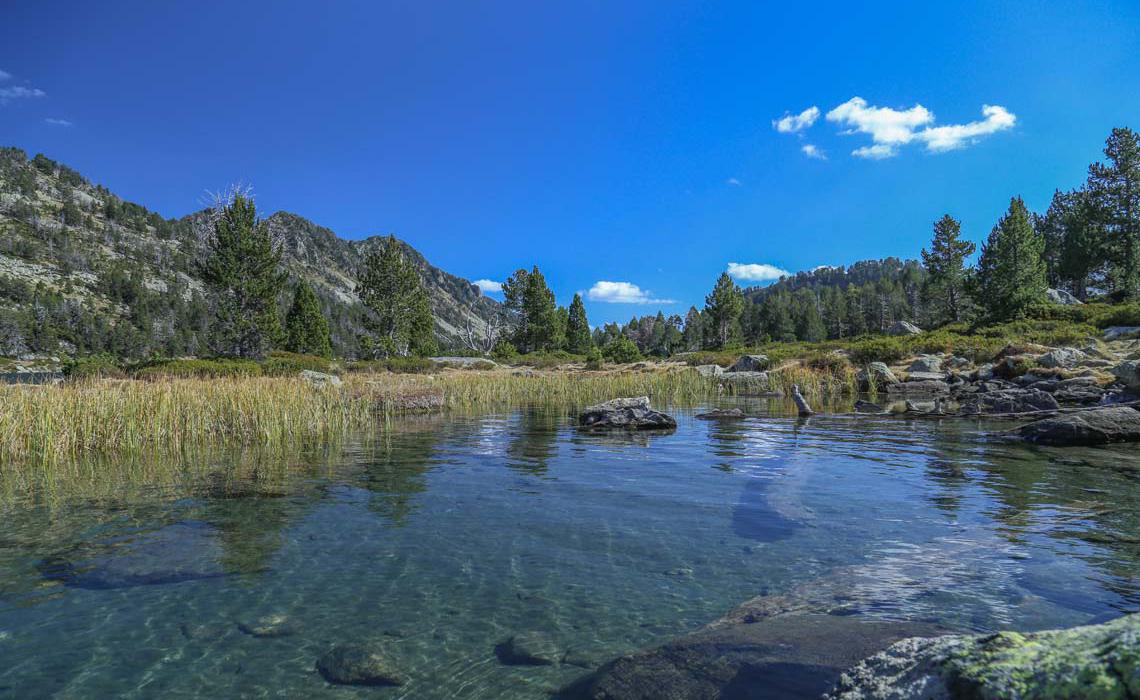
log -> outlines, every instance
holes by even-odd
[[[813,415],[815,413],[800,392],[798,385],[793,384],[792,389],[792,396],[801,417]]]

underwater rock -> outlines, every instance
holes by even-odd
[[[1057,446],[1083,446],[1136,441],[1140,440],[1140,412],[1128,406],[1113,406],[1115,407],[1094,408],[1051,418],[1042,419],[1021,427],[1017,433],[1024,439],[1034,443]]]
[[[826,697],[832,700],[936,700],[956,698],[1127,698],[1140,696],[1140,615],[1134,614],[1105,624],[1026,634],[1011,632],[971,636],[950,636],[904,640],[871,657],[844,673],[836,687]]]
[[[734,419],[740,419],[746,416],[740,408],[733,408],[731,409],[717,409],[696,415],[695,418],[705,420]]]
[[[553,665],[559,663],[562,657],[563,653],[550,634],[540,631],[529,631],[516,634],[506,641],[496,646],[495,653],[501,663],[509,665]]]
[[[316,668],[327,681],[334,684],[372,686],[398,686],[405,682],[403,676],[378,645],[358,644],[337,645],[316,661]]]
[[[279,613],[262,616],[258,618],[238,623],[238,627],[243,633],[260,638],[270,638],[288,636],[295,633],[295,628],[287,616]]]
[[[648,396],[635,398],[620,398],[589,407],[579,416],[579,428],[591,430],[607,429],[650,430],[676,429],[676,421],[670,416],[651,409]]]

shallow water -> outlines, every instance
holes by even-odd
[[[1008,425],[863,416],[818,416],[804,422],[782,415],[786,407],[739,403],[754,417],[738,422],[704,422],[678,410],[679,429],[669,436],[577,434],[564,410],[533,410],[501,415],[409,419],[381,437],[362,436],[336,449],[294,457],[284,465],[231,456],[182,480],[148,483],[145,471],[97,493],[27,493],[8,485],[0,505],[0,698],[282,697],[541,698],[612,657],[694,630],[756,594],[789,592],[866,617],[931,621],[959,630],[1037,629],[1103,620],[1140,609],[1140,457],[1134,448],[1060,450],[1025,447],[992,437]],[[329,686],[314,669],[314,660],[336,643],[379,640],[410,681],[398,689]],[[514,633],[547,630],[566,655],[562,664],[537,667],[503,665],[494,648]],[[240,628],[267,614],[285,617],[280,636],[255,637]]]

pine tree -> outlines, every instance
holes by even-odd
[[[201,268],[201,277],[211,291],[214,311],[212,340],[216,353],[249,358],[262,358],[279,336],[281,332],[277,301],[285,281],[285,275],[280,271],[281,251],[279,244],[274,241],[266,225],[258,219],[253,199],[237,192],[216,212],[212,232],[208,234],[209,257]]]
[[[934,224],[934,233],[930,250],[922,249],[922,261],[928,273],[927,284],[934,297],[940,300],[944,317],[955,322],[962,320],[967,276],[965,261],[975,250],[975,243],[960,240],[960,222],[947,214]]]
[[[302,279],[296,288],[292,305],[287,313],[285,325],[286,349],[292,352],[329,357],[332,353],[328,321],[322,312],[319,302],[310,285]]]
[[[1028,211],[1020,197],[1014,197],[1007,212],[993,229],[983,247],[978,266],[976,292],[978,303],[987,309],[992,319],[1003,320],[1021,317],[1031,305],[1043,299],[1046,288],[1045,264],[1042,258],[1043,240],[1032,228]]]
[[[1094,276],[1101,274],[1106,263],[1102,240],[1088,192],[1084,189],[1067,192],[1056,191],[1047,212],[1040,220],[1047,250],[1051,245],[1056,247],[1053,257],[1055,266],[1054,275],[1057,286],[1065,287],[1082,300],[1086,299],[1088,287]]]
[[[703,343],[704,332],[703,327],[703,321],[699,310],[694,306],[687,311],[684,321],[684,326],[682,336],[682,345],[686,351],[695,351],[700,349]]]
[[[1095,163],[1090,166],[1087,186],[1098,224],[1102,228],[1109,267],[1109,280],[1115,297],[1119,300],[1132,300],[1140,297],[1140,135],[1127,128],[1115,128],[1107,140],[1104,151],[1109,164]]]
[[[557,349],[559,320],[554,295],[547,286],[545,279],[538,267],[534,266],[530,272],[520,269],[503,284],[504,304],[514,318],[515,328],[513,343],[523,353],[541,350]]]
[[[586,354],[593,345],[589,324],[581,295],[575,294],[569,308],[569,315],[567,323],[567,348],[570,352],[578,354]]]
[[[400,243],[393,236],[389,236],[366,256],[363,272],[357,285],[356,292],[369,312],[364,319],[364,324],[370,335],[361,340],[365,352],[377,357],[416,355],[426,355],[435,352],[434,321],[426,291],[416,266],[404,256]]]
[[[740,317],[744,308],[744,298],[740,289],[725,271],[720,276],[713,290],[706,298],[706,304],[703,316],[707,321],[706,325],[707,341],[712,347],[723,348],[730,346],[740,335]]]

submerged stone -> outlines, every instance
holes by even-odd
[[[317,660],[316,668],[327,681],[334,684],[372,686],[398,686],[405,682],[403,676],[379,646],[362,644],[348,644],[335,647]]]
[[[1140,615],[1134,614],[1105,624],[1026,634],[1011,632],[971,636],[952,636],[903,640],[846,671],[828,697],[833,700],[936,700],[956,698],[1131,698],[1140,694]]]
[[[497,658],[504,664],[511,665],[553,665],[559,663],[562,656],[562,652],[550,634],[542,631],[529,631],[516,634],[495,648]]]
[[[696,415],[695,418],[705,420],[736,419],[741,419],[746,416],[740,408],[733,408],[731,409],[717,409]]]
[[[244,621],[238,623],[238,627],[243,633],[260,638],[268,638],[288,636],[295,633],[295,629],[287,615],[275,613]]]

